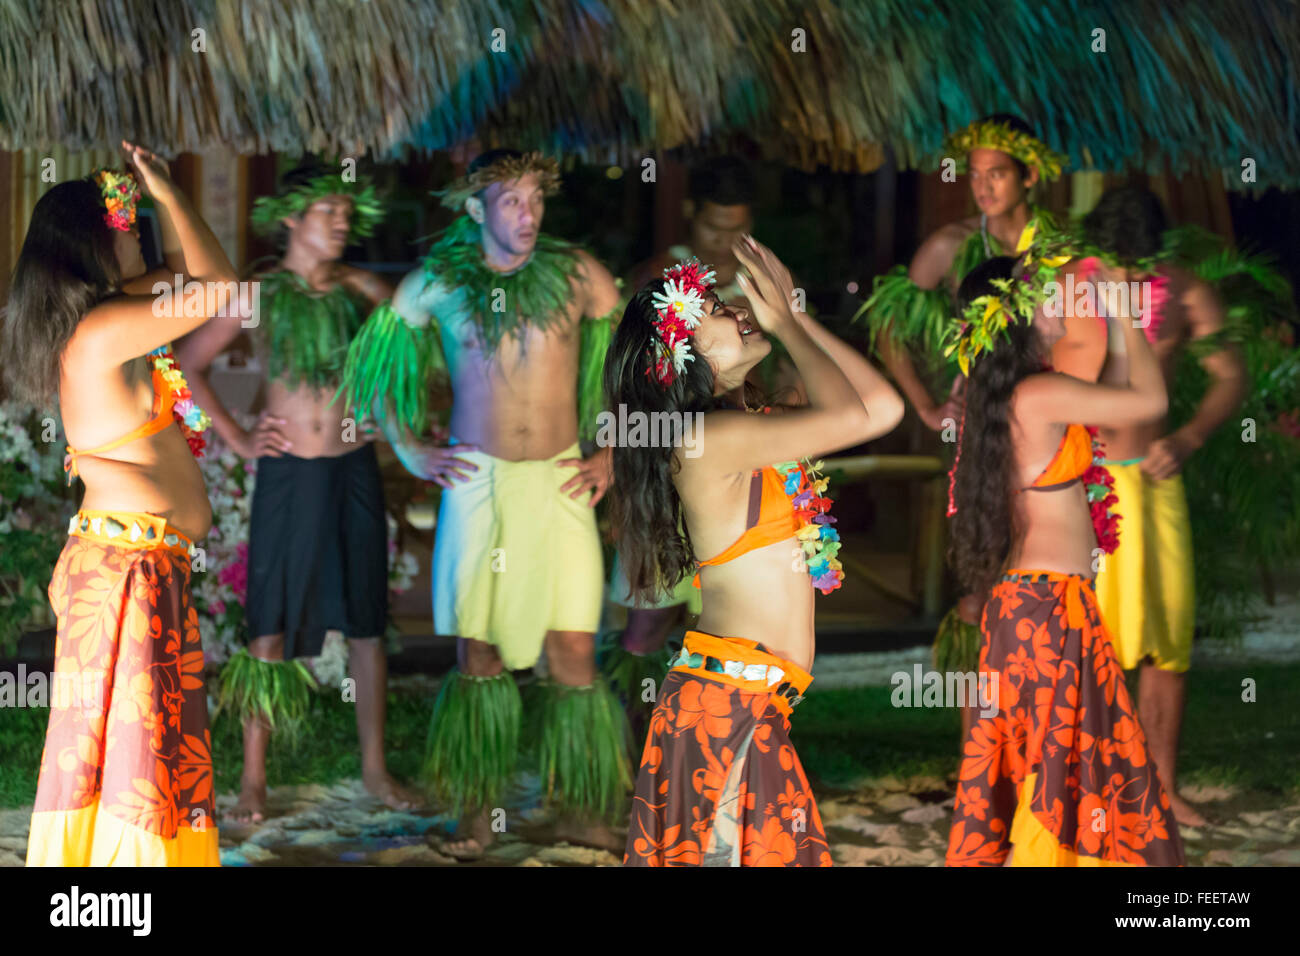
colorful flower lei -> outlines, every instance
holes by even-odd
[[[173,399],[172,412],[195,458],[201,457],[207,441],[200,434],[212,424],[209,416],[194,403],[192,394],[168,344],[149,353],[156,371],[169,385]]]
[[[1037,169],[1041,179],[1049,181],[1059,177],[1064,167],[1068,162],[1068,157],[1049,148],[1045,143],[1033,136],[1013,129],[1006,124],[989,121],[979,121],[950,135],[944,142],[943,151],[945,156],[956,160],[958,172],[965,172],[970,151],[977,148],[994,149],[1005,153],[1025,164]]]
[[[679,374],[685,371],[686,362],[695,361],[689,343],[703,316],[705,297],[716,283],[716,273],[693,256],[664,270],[665,290],[652,294],[657,318],[654,323],[656,337],[649,349],[650,366],[646,370],[646,375],[653,378],[665,387],[671,385]]]
[[[833,501],[825,493],[829,483],[829,479],[819,474],[824,462],[812,465],[806,459],[802,462],[788,461],[773,466],[784,482],[784,491],[791,499],[795,514],[801,523],[797,536],[804,554],[813,586],[824,594],[828,594],[842,585],[844,574],[841,563],[837,557],[841,544],[838,533],[832,526],[837,520],[828,513]]]
[[[136,208],[141,197],[140,188],[133,174],[129,172],[120,172],[107,168],[102,168],[91,174],[91,178],[99,188],[106,208],[104,218],[108,227],[128,233],[136,222]]]
[[[1104,448],[1098,437],[1098,429],[1094,426],[1084,426],[1092,440],[1093,464],[1081,477],[1086,493],[1098,545],[1105,554],[1113,554],[1118,545],[1120,514],[1112,509],[1119,499],[1114,491],[1114,479],[1104,464]]]
[[[364,178],[345,180],[342,175],[333,173],[319,176],[275,196],[262,196],[255,201],[249,220],[256,231],[265,234],[274,232],[284,218],[297,218],[313,204],[326,196],[339,195],[350,198],[353,203],[348,242],[370,236],[384,217],[384,209],[378,198],[375,186]]]

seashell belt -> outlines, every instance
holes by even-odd
[[[198,550],[190,538],[168,524],[164,517],[146,513],[82,510],[70,519],[69,534],[117,547],[140,549],[167,548],[192,557]]]

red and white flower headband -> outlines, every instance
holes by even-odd
[[[645,373],[666,387],[674,382],[678,374],[684,372],[686,363],[694,360],[689,343],[704,314],[705,296],[716,284],[716,273],[702,264],[696,257],[690,257],[669,268],[664,270],[665,290],[652,294],[657,317],[654,323],[657,339],[650,345],[652,365]]]

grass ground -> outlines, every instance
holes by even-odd
[[[1189,674],[1189,704],[1184,725],[1181,774],[1184,783],[1233,785],[1248,799],[1276,800],[1300,791],[1300,664],[1249,663],[1222,668],[1199,668]],[[927,775],[943,777],[957,768],[959,718],[954,710],[892,707],[888,686],[813,692],[795,713],[792,738],[814,783],[843,788],[864,777]],[[314,702],[310,729],[294,746],[276,745],[268,767],[269,785],[331,783],[361,775],[352,705],[321,696]],[[13,808],[33,802],[48,710],[17,708],[0,711],[0,808]],[[390,768],[401,779],[416,777],[433,700],[427,693],[405,691],[390,693],[387,739]],[[216,722],[214,746],[218,792],[237,790],[241,761],[238,728],[223,717]],[[1243,679],[1254,679],[1256,702],[1243,702]]]

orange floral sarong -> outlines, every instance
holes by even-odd
[[[58,621],[51,713],[43,753],[27,853],[27,865],[79,866],[122,865],[219,866],[207,706],[198,618],[190,599],[191,542],[158,516],[131,513],[80,512],[56,567],[48,593]]]
[[[718,637],[691,630],[658,695],[639,770],[624,862],[628,866],[831,866],[831,856],[818,810],[799,759],[789,740],[789,715],[811,682],[811,675],[752,641]]]
[[[1161,785],[1089,581],[1081,576],[1018,569],[1005,575],[993,589],[984,611],[980,671],[996,674],[998,706],[996,714],[975,720],[965,744],[946,865],[1002,865],[1013,846],[1012,866],[1184,865],[1183,848],[1167,794]]]

